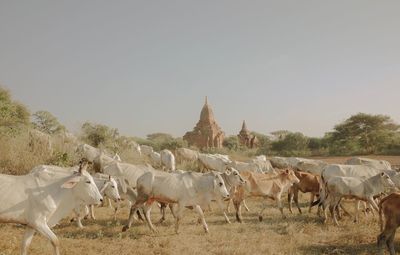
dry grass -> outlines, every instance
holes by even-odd
[[[185,210],[180,234],[174,234],[174,220],[169,212],[165,223],[157,226],[159,233],[153,234],[143,222],[135,222],[132,228],[126,233],[121,233],[122,225],[127,220],[128,210],[125,206],[119,213],[117,221],[111,219],[112,210],[108,208],[96,208],[97,221],[84,221],[85,229],[79,229],[67,219],[53,229],[61,241],[61,254],[68,254],[95,255],[102,254],[124,255],[139,254],[257,254],[361,254],[376,254],[376,237],[379,233],[378,220],[371,215],[361,217],[361,222],[355,225],[349,217],[344,217],[339,227],[334,227],[331,222],[325,226],[315,212],[308,213],[305,207],[308,197],[301,193],[300,198],[303,209],[303,214],[289,214],[286,205],[285,210],[288,219],[282,218],[274,202],[268,201],[269,208],[264,212],[264,222],[258,222],[258,212],[265,201],[261,199],[250,199],[246,200],[252,212],[243,212],[244,224],[235,223],[233,212],[229,215],[233,223],[225,224],[223,217],[214,204],[213,211],[204,213],[211,233],[205,234],[201,226],[197,222],[197,215],[189,209]],[[24,228],[16,225],[8,224],[0,224],[0,255],[19,254],[20,244]],[[48,241],[39,235],[35,235],[29,254],[34,255],[52,254],[52,248]],[[159,210],[154,206],[152,216],[154,223],[160,218]],[[395,237],[396,250],[400,250],[399,243],[399,237]],[[389,160],[393,163],[400,161],[400,157]],[[335,158],[335,163],[343,158]],[[349,205],[349,212],[353,206]]]
[[[100,208],[96,209],[97,221],[84,221],[85,229],[81,230],[67,220],[65,220],[54,229],[61,241],[62,254],[117,254],[121,255],[138,254],[268,254],[376,254],[375,239],[379,231],[377,220],[370,216],[362,218],[361,223],[355,225],[349,217],[344,218],[340,227],[335,227],[331,224],[324,226],[321,219],[314,213],[308,213],[288,215],[287,219],[283,219],[272,201],[268,201],[269,209],[265,212],[263,222],[258,221],[257,213],[264,202],[262,199],[249,199],[248,202],[251,212],[243,212],[244,223],[225,224],[224,219],[215,206],[212,212],[206,212],[206,217],[210,230],[210,234],[205,234],[201,226],[197,222],[197,215],[188,208],[185,212],[180,234],[174,234],[174,222],[170,213],[166,222],[157,226],[159,233],[155,234],[150,231],[144,223],[136,222],[132,228],[126,233],[121,233],[121,228],[127,217],[127,207],[123,209],[117,221],[113,221],[110,216],[112,212],[110,208]],[[18,254],[20,243],[23,233],[23,228],[13,225],[0,225],[0,255]],[[30,255],[51,254],[51,246],[43,237],[36,235],[31,246]],[[160,216],[157,208],[153,208],[152,218],[156,222]],[[303,202],[307,198],[303,196]],[[231,217],[233,221],[233,213]]]

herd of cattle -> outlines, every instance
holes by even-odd
[[[136,145],[133,152],[150,164],[131,164],[122,162],[118,155],[111,157],[100,150],[86,144],[81,144],[76,151],[82,158],[78,166],[68,168],[46,165],[41,165],[33,168],[28,175],[16,176],[0,174],[0,222],[25,225],[26,229],[21,246],[21,254],[26,254],[34,233],[38,232],[50,240],[55,254],[59,254],[59,241],[51,229],[62,219],[72,214],[77,225],[82,228],[82,218],[87,216],[94,218],[94,205],[100,204],[104,198],[115,201],[114,216],[115,218],[121,201],[127,201],[130,209],[128,221],[121,231],[127,231],[135,220],[144,218],[151,230],[157,231],[150,218],[152,203],[158,202],[162,213],[161,221],[165,220],[166,208],[169,208],[175,219],[175,230],[178,234],[183,208],[193,209],[197,212],[205,232],[209,231],[203,212],[213,201],[217,203],[227,223],[231,223],[228,214],[230,201],[234,206],[237,221],[242,222],[241,209],[242,205],[248,210],[244,200],[254,196],[274,199],[283,217],[282,195],[288,192],[289,211],[292,212],[292,203],[293,199],[300,213],[302,212],[298,204],[298,192],[310,193],[310,201],[309,212],[314,205],[318,205],[318,216],[322,206],[326,224],[329,210],[334,224],[338,225],[338,219],[343,212],[348,213],[341,204],[342,200],[353,199],[355,211],[354,220],[358,221],[359,208],[362,204],[365,213],[377,211],[379,215],[382,233],[378,236],[378,245],[383,255],[385,243],[391,254],[395,254],[393,243],[395,232],[400,222],[400,193],[394,193],[400,186],[400,174],[393,170],[389,162],[364,158],[352,158],[344,164],[328,164],[322,161],[300,158],[272,157],[268,159],[262,155],[245,162],[231,160],[228,155],[214,154],[205,154],[185,148],[178,149],[173,153],[167,149],[157,153],[151,146]],[[189,171],[177,170],[175,160],[179,162],[197,162],[200,171]],[[265,203],[258,215],[260,222],[267,204]],[[95,173],[91,174],[86,170],[91,162]],[[385,217],[385,225],[382,221],[382,213]]]

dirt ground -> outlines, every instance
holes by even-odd
[[[197,223],[197,215],[189,209],[185,210],[180,234],[174,234],[174,221],[172,215],[168,212],[166,222],[156,225],[159,233],[152,233],[143,222],[135,222],[132,228],[125,233],[121,233],[122,226],[126,221],[128,214],[128,207],[123,207],[118,215],[117,221],[112,220],[112,210],[107,207],[96,208],[97,220],[84,220],[85,229],[80,229],[66,219],[53,229],[61,241],[61,254],[97,255],[102,254],[118,255],[145,254],[299,254],[310,255],[314,254],[376,254],[376,237],[379,233],[379,229],[377,217],[370,214],[366,216],[362,215],[360,222],[356,225],[348,215],[342,219],[340,227],[335,227],[331,222],[326,225],[322,224],[322,219],[316,215],[316,207],[310,214],[306,211],[308,196],[302,193],[300,197],[303,214],[298,214],[296,209],[293,214],[288,213],[286,195],[284,196],[286,220],[282,218],[274,202],[270,200],[266,201],[260,198],[253,198],[246,200],[251,212],[243,210],[244,224],[235,222],[232,205],[230,216],[232,224],[226,224],[223,217],[214,204],[212,212],[204,212],[210,230],[210,234],[205,234],[201,225]],[[0,255],[19,254],[21,239],[24,231],[23,227],[10,224],[0,224]],[[51,243],[36,233],[28,254],[35,255],[52,254]],[[264,220],[260,223],[257,217],[263,203],[267,203],[269,207],[264,213]],[[154,206],[152,214],[153,223],[161,217],[158,208]],[[388,160],[392,163],[400,163],[400,157],[378,157]],[[322,159],[339,163],[347,158],[336,158]],[[399,237],[395,237],[396,250],[400,250]],[[351,211],[352,203],[345,206]]]

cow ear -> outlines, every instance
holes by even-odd
[[[70,189],[74,187],[80,180],[81,178],[78,176],[74,176],[76,177],[73,177],[68,180],[64,183],[63,183],[61,187],[63,188]]]
[[[386,174],[383,172],[380,174],[381,176],[382,177]]]
[[[288,174],[289,174],[289,169],[286,169],[285,173]]]

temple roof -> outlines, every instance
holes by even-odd
[[[214,115],[212,110],[208,103],[207,97],[206,95],[205,102],[205,103],[201,111],[200,116],[200,122],[206,122],[211,123],[215,121],[214,119]]]

